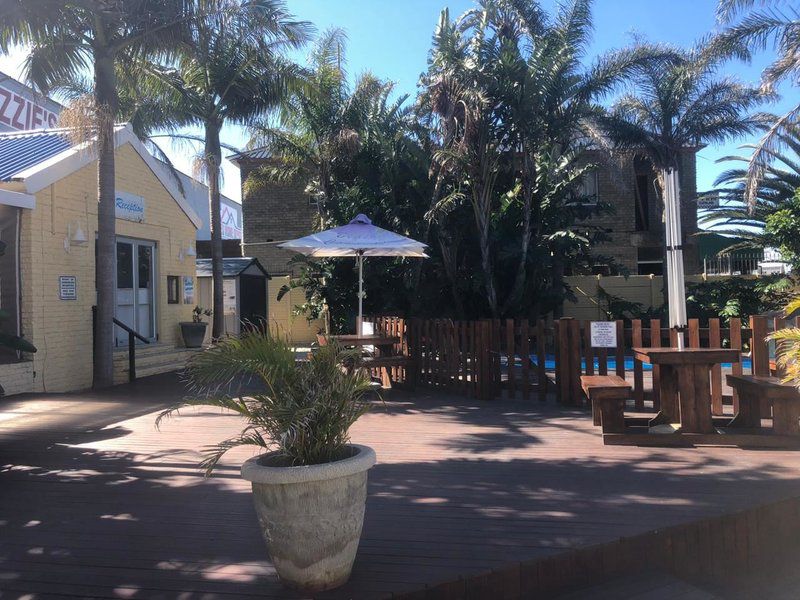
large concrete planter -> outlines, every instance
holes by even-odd
[[[257,515],[269,553],[280,579],[287,587],[308,592],[315,592],[335,588],[345,583],[350,575],[361,535],[367,491],[367,473],[376,461],[374,450],[366,446],[351,445],[354,454],[348,458],[325,464],[295,467],[267,466],[275,454],[269,453],[252,458],[242,465],[242,477],[251,482]]]

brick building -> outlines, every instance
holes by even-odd
[[[588,223],[603,228],[611,239],[607,242],[596,247],[597,254],[613,258],[615,263],[632,274],[661,274],[664,239],[663,204],[655,191],[655,175],[648,161],[632,153],[621,153],[612,159],[601,150],[591,150],[584,153],[582,160],[598,165],[598,169],[586,177],[582,195],[613,206],[613,213],[596,215]],[[696,150],[686,150],[682,158],[679,171],[681,184],[681,207],[685,270],[687,274],[695,274],[701,271],[696,235],[697,231]],[[615,274],[613,269],[600,267],[601,274]]]
[[[77,148],[65,129],[53,129],[22,132],[0,133],[0,240],[4,245],[0,261],[0,307],[9,316],[0,323],[2,332],[23,336],[39,350],[34,354],[0,353],[0,383],[6,393],[68,391],[90,387],[93,377],[93,343],[92,306],[96,303],[95,254],[97,223],[97,161],[93,142]],[[115,318],[147,340],[153,363],[147,367],[140,361],[139,376],[169,370],[184,359],[179,322],[191,320],[195,285],[195,260],[187,253],[202,222],[170,177],[127,125],[115,129],[116,205]],[[115,381],[126,380],[128,334],[120,327],[115,327]]]
[[[616,266],[632,274],[661,274],[664,232],[662,203],[655,193],[655,175],[648,162],[630,153],[622,153],[612,160],[601,150],[590,150],[584,154],[583,161],[599,165],[598,169],[586,177],[581,198],[612,204],[614,213],[595,216],[589,223],[605,229],[611,240],[596,247],[597,255],[612,257]],[[310,234],[317,209],[305,192],[302,184],[273,184],[256,193],[243,194],[243,248],[246,255],[256,257],[273,276],[289,274],[289,261],[293,253],[277,248],[273,243]],[[687,274],[699,273],[701,269],[696,238],[697,227],[696,150],[686,150],[680,168],[681,184],[682,226],[684,241],[684,261]],[[259,150],[236,155],[231,159],[239,166],[243,186],[251,172],[266,163],[269,158]],[[618,269],[600,265],[598,271],[612,275]]]

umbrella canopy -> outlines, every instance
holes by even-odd
[[[683,331],[687,324],[687,318],[683,255],[682,250],[682,238],[680,214],[680,188],[677,170],[668,170],[663,172],[665,187],[666,260],[667,264],[666,281],[667,281],[669,326],[678,330],[678,347],[683,348],[685,344]]]
[[[313,257],[393,256],[427,258],[425,251],[426,245],[415,240],[373,225],[370,219],[362,214],[358,214],[349,224],[278,244],[279,247],[292,250]]]
[[[359,214],[346,225],[334,228],[278,244],[279,247],[295,251],[311,257],[356,257],[359,277],[357,333],[362,335],[363,309],[363,261],[365,257],[403,257],[428,258],[425,252],[426,244],[373,225],[367,216]]]

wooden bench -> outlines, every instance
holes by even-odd
[[[800,393],[795,386],[781,382],[780,378],[769,376],[745,375],[738,375],[728,374],[727,379],[727,384],[737,391],[739,399],[739,410],[728,427],[753,428],[761,428],[761,419],[769,415],[762,415],[762,400],[772,405],[773,433],[780,435],[800,435]]]
[[[581,385],[592,406],[593,424],[602,427],[603,433],[625,433],[625,428],[624,414],[625,402],[631,395],[631,385],[619,376],[613,375],[609,376],[591,375],[580,377]]]

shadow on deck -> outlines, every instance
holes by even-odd
[[[792,499],[800,497],[800,453],[728,448],[664,449],[604,446],[587,412],[531,402],[505,401],[482,403],[461,398],[396,392],[353,427],[353,441],[374,446],[380,461],[370,474],[370,489],[364,533],[351,583],[325,597],[362,599],[409,593],[409,598],[514,597],[546,593],[633,568],[679,571],[706,576],[691,563],[707,552],[713,568],[725,571],[752,560],[749,550],[769,551],[764,538],[782,539],[774,524],[797,525],[798,505]],[[155,412],[179,399],[184,392],[174,376],[160,376],[99,393],[0,399],[0,588],[4,596],[43,595],[143,598],[293,598],[276,581],[257,528],[248,487],[238,476],[238,464],[251,454],[245,449],[232,452],[212,479],[202,479],[196,467],[203,446],[237,432],[239,420],[214,410],[196,410],[154,429]]]

